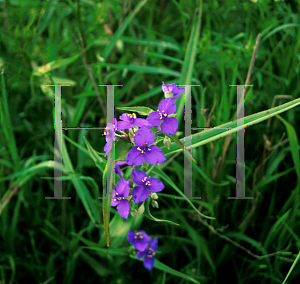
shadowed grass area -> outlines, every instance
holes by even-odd
[[[299,55],[300,39],[299,4],[295,2],[263,0],[254,1],[196,1],[192,0],[168,1],[102,1],[86,0],[48,1],[0,0],[0,67],[1,73],[0,112],[0,283],[137,283],[165,284],[206,283],[296,283],[299,274],[300,228],[299,213],[300,195],[299,127],[300,123],[299,90]],[[169,150],[163,143],[164,134],[156,142],[166,155],[167,161],[158,166],[140,167],[152,177],[160,178],[166,186],[157,199],[159,208],[154,208],[149,200],[145,204],[145,213],[140,215],[139,205],[133,203],[131,211],[136,213],[126,220],[120,217],[116,208],[99,199],[105,192],[106,162],[104,155],[105,138],[102,131],[82,130],[64,130],[62,139],[63,157],[63,195],[72,200],[49,200],[44,198],[54,196],[54,118],[54,88],[45,85],[71,85],[62,89],[62,127],[106,127],[107,88],[99,85],[122,85],[114,88],[115,116],[118,120],[121,113],[134,111],[141,119],[152,110],[157,110],[158,103],[164,98],[161,85],[163,81],[167,84],[192,84],[192,128],[215,127],[209,130],[192,130],[193,180],[193,195],[202,198],[191,200],[174,199],[184,194],[184,95],[176,99],[179,128]],[[237,98],[235,85],[252,84],[245,92],[245,194],[254,200],[229,200],[236,192],[236,130],[227,130],[216,127],[236,127]],[[126,238],[130,228],[145,231],[153,238],[158,236],[158,246],[154,268],[149,273]],[[116,143],[116,160],[124,160],[129,149],[128,139],[119,139]],[[126,165],[122,167],[123,177],[129,179],[133,168]],[[256,56],[252,54],[259,33],[261,35]],[[252,57],[255,65],[249,68]]]

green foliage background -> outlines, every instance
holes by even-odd
[[[245,115],[249,116],[299,98],[300,42],[299,2],[295,1],[196,1],[192,0],[152,1],[102,1],[88,0],[46,1],[0,0],[0,65],[1,69],[0,132],[0,283],[224,283],[285,283],[298,283],[300,270],[298,261],[300,248],[299,194],[300,184],[299,139],[300,111],[297,100],[289,110],[245,129],[245,148],[246,196],[253,196],[254,200],[228,200],[236,191],[236,133],[207,141],[205,131],[194,131],[192,143],[198,142],[192,153],[199,167],[193,167],[193,196],[201,196],[202,200],[174,200],[183,190],[183,153],[174,142],[169,151],[159,142],[169,160],[156,169],[149,168],[152,176],[161,177],[166,186],[159,196],[159,209],[149,208],[154,218],[168,220],[180,225],[150,220],[143,215],[123,220],[114,208],[110,208],[110,250],[107,258],[101,201],[103,178],[103,149],[105,141],[102,131],[63,131],[63,159],[64,163],[63,194],[72,200],[44,200],[48,196],[53,196],[54,88],[45,84],[63,84],[62,99],[63,127],[104,127],[106,123],[106,88],[97,86],[106,84],[123,85],[115,88],[115,118],[124,113],[118,107],[146,106],[155,110],[163,95],[161,88],[162,82],[168,83],[202,85],[192,88],[192,127],[221,125],[234,120],[236,112],[236,88],[228,86],[245,83],[257,35],[262,33],[256,59],[245,98]],[[156,267],[149,273],[136,258],[126,237],[129,229],[144,230],[152,237],[157,236],[159,245],[156,257]],[[183,96],[178,101],[179,139],[184,138]],[[126,168],[123,173],[125,178],[130,178],[131,168]],[[216,218],[204,219],[199,213]]]

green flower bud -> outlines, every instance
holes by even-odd
[[[138,214],[137,210],[133,208],[132,207],[130,211],[132,216],[132,217],[136,217]]]
[[[159,208],[158,202],[153,200],[152,199],[152,204],[153,208]]]
[[[139,215],[143,214],[145,210],[144,203],[144,201],[140,207],[139,206],[138,213]]]
[[[171,143],[171,139],[167,136],[166,135],[163,142],[165,146],[169,151]]]
[[[158,195],[155,193],[151,193],[150,196],[152,200],[157,200],[158,199]]]
[[[149,164],[145,161],[144,160],[143,164],[142,164],[145,169],[148,170],[148,168]]]

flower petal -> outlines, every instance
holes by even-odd
[[[115,166],[115,173],[121,178],[119,179],[123,179],[120,167],[117,163]]]
[[[177,88],[176,84],[174,83],[166,85],[165,85],[163,81],[162,89],[164,93],[169,92],[173,93],[174,88]]]
[[[129,188],[130,180],[128,179],[121,179],[116,185],[116,189],[117,193],[119,193],[118,197],[127,197],[129,194]]]
[[[128,200],[124,199],[122,199],[119,204],[117,208],[120,215],[122,217],[125,219],[127,219],[129,214],[130,206]]]
[[[114,196],[116,192],[113,188],[112,190],[112,193],[111,206],[115,206],[120,202],[114,197],[116,196]]]
[[[151,112],[148,116],[146,120],[154,126],[159,126],[162,121],[160,117],[161,117],[158,111],[155,111]]]
[[[181,96],[183,91],[185,88],[178,88],[176,85],[176,90],[174,90],[172,91],[173,95],[173,99],[175,99]]]
[[[151,242],[149,246],[149,250],[150,248],[155,252],[157,250],[158,244],[158,239],[156,236]]]
[[[129,122],[121,121],[119,121],[118,124],[118,131],[119,131],[131,128],[133,127],[133,124]]]
[[[144,260],[144,266],[147,270],[151,270],[153,268],[155,259],[154,256],[150,257],[147,255],[146,256]]]
[[[145,231],[141,230],[137,232],[139,232],[139,234],[140,232],[143,237],[144,242],[148,243],[149,242],[151,241],[151,237],[147,235],[147,233]]]
[[[135,233],[133,229],[130,229],[128,234],[127,237],[128,241],[132,243],[136,240],[134,238],[136,234]]]
[[[146,160],[148,164],[159,164],[167,160],[165,156],[159,147],[155,145],[151,145],[153,146],[148,147],[148,151],[146,151],[145,156],[145,160]]]
[[[128,122],[130,122],[130,117],[128,117],[128,113],[124,113],[118,118],[121,120]]]
[[[133,199],[135,203],[139,203],[144,201],[148,198],[149,194],[149,191],[144,187],[140,187],[136,186],[138,187],[134,187],[132,193]]]
[[[144,172],[141,170],[136,169],[134,168],[131,175],[134,182],[138,185],[144,185],[145,183],[144,184],[143,180],[145,177],[148,178],[148,175]]]
[[[135,146],[132,148],[131,148],[126,159],[126,163],[131,166],[138,166],[142,164],[145,160],[145,154],[138,150],[136,149],[139,147]]]
[[[143,241],[144,240],[140,239],[138,240],[134,243],[133,244],[135,248],[139,251],[144,251],[147,247],[148,243]]]
[[[139,251],[137,254],[137,257],[140,258],[142,258],[147,252],[147,250],[143,251]]]
[[[159,111],[168,114],[172,114],[176,112],[176,106],[175,102],[173,98],[166,98],[162,100],[161,100],[158,107]]]
[[[116,118],[114,118],[114,121],[115,131],[119,130],[118,129],[118,122]]]
[[[174,117],[168,117],[162,122],[161,126],[161,130],[166,134],[171,135],[175,134],[178,128],[178,122],[176,118]]]
[[[136,118],[133,123],[135,125],[139,127],[143,127],[144,126],[150,128],[154,127],[153,126],[150,122],[145,119],[137,118]]]
[[[147,186],[147,189],[151,192],[159,192],[163,190],[164,189],[164,185],[163,182],[156,178],[151,178],[149,179],[150,185]]]
[[[153,132],[148,128],[144,126],[142,127],[141,127],[135,135],[134,137],[134,141],[137,146],[143,146],[143,144],[149,144],[147,145],[153,144],[155,140],[155,136]]]
[[[108,152],[107,152],[107,148],[108,144],[106,143],[104,147],[104,151],[106,154],[103,156],[106,157]]]

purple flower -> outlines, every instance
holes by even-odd
[[[165,161],[166,159],[160,148],[157,145],[147,146],[154,143],[155,139],[154,133],[147,127],[143,126],[137,132],[134,137],[135,146],[131,148],[126,159],[126,163],[131,166],[138,166],[142,164],[145,160],[149,164],[159,164]]]
[[[106,153],[104,157],[106,157],[108,153],[109,152],[111,151],[114,139],[114,137],[115,131],[119,130],[118,127],[118,123],[115,117],[114,120],[114,125],[111,123],[107,123],[106,128],[106,130],[104,130],[104,134],[106,139],[106,143],[104,147],[104,149],[105,153]]]
[[[132,172],[132,178],[135,183],[140,186],[137,186],[133,188],[132,194],[134,202],[137,203],[145,201],[148,197],[149,195],[149,191],[152,192],[159,192],[163,190],[164,189],[164,185],[159,179],[155,178],[149,178],[147,174],[146,173],[142,171],[137,169],[133,169]]]
[[[124,197],[128,197],[129,193],[129,188],[130,180],[128,179],[122,179],[117,183],[116,188],[116,190],[112,189],[112,195],[111,206],[115,206],[118,205],[117,209],[121,217],[122,217],[127,220],[129,213],[130,208],[129,201]]]
[[[137,255],[138,258],[143,258],[141,257],[145,256],[144,261],[144,265],[146,269],[150,270],[153,268],[155,259],[154,257],[155,255],[155,251],[157,250],[157,246],[158,240],[156,236],[150,243],[149,248],[142,252],[140,250]]]
[[[134,124],[135,125],[139,127],[145,126],[148,127],[152,127],[152,125],[147,121],[145,119],[137,118],[136,117],[135,113],[131,114],[125,113],[119,117],[121,121],[118,122],[118,128],[119,132],[121,130],[132,128]]]
[[[176,118],[174,117],[169,117],[168,115],[175,113],[176,109],[176,105],[174,101],[174,99],[168,98],[161,100],[158,107],[158,111],[154,111],[149,114],[147,118],[148,121],[154,126],[158,126],[158,129],[162,130],[165,134],[173,135],[177,131],[178,127],[178,122]]]
[[[119,179],[123,179],[121,172],[120,165],[122,165],[126,164],[126,161],[117,161],[115,167],[115,173],[121,178]]]
[[[164,84],[164,82],[161,83],[163,83],[162,88],[163,92],[165,93],[169,92],[173,94],[173,99],[175,99],[181,96],[182,92],[183,92],[184,88],[178,88],[176,84],[175,83],[167,85]]]
[[[144,231],[139,231],[136,233],[135,234],[134,230],[130,229],[128,234],[127,237],[128,241],[131,242],[138,251],[145,251],[147,247],[148,242],[152,241],[151,240],[151,236],[150,238]]]

